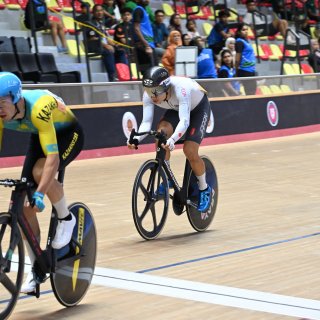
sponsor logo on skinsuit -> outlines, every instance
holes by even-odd
[[[52,101],[46,104],[46,105],[42,107],[37,116],[37,118],[43,121],[48,122],[50,121],[50,119],[52,111],[53,110],[57,107],[57,103],[56,101]]]
[[[79,136],[75,131],[71,142],[69,146],[66,151],[62,154],[62,159],[65,160],[69,155],[77,141],[78,140],[78,136]]]

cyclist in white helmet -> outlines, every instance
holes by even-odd
[[[206,211],[210,205],[212,189],[206,182],[205,164],[199,155],[199,147],[201,142],[204,137],[210,115],[210,105],[205,90],[195,81],[191,79],[182,77],[170,76],[167,70],[162,67],[152,67],[145,72],[142,83],[145,91],[143,95],[143,119],[138,131],[141,132],[149,131],[152,125],[155,105],[167,110],[159,122],[157,130],[165,132],[168,138],[166,144],[162,147],[167,150],[166,155],[166,161],[170,160],[170,151],[174,150],[175,143],[183,136],[185,137],[183,148],[184,153],[190,163],[192,169],[198,180],[199,192],[198,210],[202,212]],[[133,150],[136,146],[127,142],[129,148]],[[163,186],[160,185],[158,192],[163,193]],[[138,137],[139,143],[144,137]],[[173,183],[169,181],[169,186],[172,187]]]
[[[39,242],[40,242],[40,231],[37,214],[45,209],[44,196],[47,195],[50,201],[57,211],[58,223],[55,236],[52,242],[52,248],[57,249],[62,248],[70,242],[76,221],[74,216],[69,212],[62,185],[55,178],[57,171],[66,167],[80,152],[83,146],[83,134],[82,129],[71,110],[66,106],[61,98],[46,90],[22,90],[19,78],[10,72],[0,72],[0,147],[4,128],[19,131],[31,133],[30,141],[21,176],[27,178],[27,181],[34,181],[36,185],[32,203],[24,208],[24,214]],[[24,293],[35,292],[36,284],[31,270],[20,290]],[[35,256],[26,240],[26,246],[32,266],[35,260]]]

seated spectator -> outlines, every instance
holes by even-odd
[[[311,42],[311,51],[309,56],[308,59],[309,64],[313,69],[316,73],[320,72],[320,39],[312,39]]]
[[[283,19],[279,19],[277,16],[273,15],[276,18],[272,22],[266,21],[263,16],[259,15],[257,11],[255,0],[247,0],[246,4],[247,12],[243,19],[243,22],[250,26],[254,30],[256,30],[257,35],[262,34],[266,36],[273,36],[278,33],[285,37],[288,26],[288,22]],[[288,37],[288,43],[293,43],[294,41],[292,38]],[[254,15],[254,21],[252,20]],[[252,24],[255,23],[255,26]]]
[[[114,40],[115,41],[119,43],[123,44],[127,46],[131,46],[132,44],[132,10],[129,8],[125,8],[125,7],[121,10],[121,14],[122,22],[115,27]],[[119,44],[115,43],[115,63],[123,63],[129,65],[128,55],[130,49],[128,47],[122,46]]]
[[[192,38],[186,33],[182,35],[182,45],[185,46],[189,46],[190,44],[190,42]]]
[[[84,23],[91,20],[90,13],[90,4],[88,2],[84,2],[80,4],[81,12],[77,17],[76,15],[76,21],[78,21],[82,23]],[[80,28],[82,27],[81,25]]]
[[[112,82],[116,80],[116,77],[114,51],[115,51],[112,40],[103,37],[98,33],[93,30],[88,28],[87,32],[87,36],[88,44],[92,40],[100,40],[100,43],[96,53],[101,53],[103,63],[104,63],[108,76],[109,81]],[[94,4],[92,11],[92,19],[90,24],[95,28],[101,33],[109,37],[105,26],[104,11],[102,5]]]
[[[314,37],[319,38],[320,36],[320,16],[317,9],[315,4],[315,0],[306,0],[306,5],[307,15],[308,19],[312,20],[316,22],[315,31]],[[310,27],[308,23],[309,32],[306,33],[310,34]]]
[[[182,41],[180,32],[175,30],[170,32],[168,40],[168,46],[163,56],[161,61],[163,65],[168,71],[170,75],[174,75],[175,73],[175,51],[177,47],[182,45]]]
[[[51,32],[51,35],[53,43],[57,48],[58,53],[68,53],[67,45],[65,36],[64,27],[62,22],[58,17],[54,16],[49,16],[49,24]],[[58,38],[59,38],[61,45],[60,47],[58,44]]]
[[[190,37],[191,39],[197,37],[201,36],[200,35],[199,31],[197,30],[197,26],[195,21],[190,19],[188,21],[187,19],[186,26],[187,31],[188,29],[187,33]]]
[[[29,0],[25,8],[25,17],[24,21],[26,28],[31,29],[32,25],[31,17],[33,16],[33,21],[35,30],[40,30],[51,29],[51,35],[53,43],[57,48],[58,53],[68,53],[63,23],[58,17],[53,15],[49,16],[48,13],[47,7],[45,2],[38,0],[33,0],[33,7]],[[61,43],[61,46],[58,45],[58,37]],[[32,13],[32,8],[34,9]]]
[[[205,43],[202,37],[196,37],[191,40],[190,45],[191,46],[197,46],[198,48],[197,65],[197,77],[198,79],[205,78],[217,78],[217,74],[214,62],[214,59],[212,51],[210,48],[205,48]]]
[[[227,11],[222,10],[220,11],[219,12],[219,21],[215,24],[207,38],[207,42],[210,49],[212,49],[213,53],[216,55],[220,54],[219,53],[225,45],[225,41],[227,38],[232,36],[232,35],[229,29],[230,29],[228,25],[228,19],[229,15]]]
[[[256,60],[254,50],[248,39],[248,33],[249,27],[243,23],[239,23],[236,33],[236,59],[235,64],[237,77],[254,77],[256,74]],[[246,95],[254,95],[256,91],[256,80],[251,81],[247,80],[242,82],[244,87]]]
[[[235,65],[235,56],[236,58],[235,43],[236,42],[235,38],[231,37],[230,37],[226,39],[225,44],[225,45],[222,50],[217,57],[216,66],[218,68],[220,68],[221,64],[221,53],[222,51],[227,49],[231,51],[233,60],[233,65]]]
[[[153,11],[149,5],[149,0],[143,0],[142,4],[148,15],[148,17],[150,21],[150,23],[154,23],[155,21],[155,16],[153,12]],[[132,9],[132,11],[138,6],[136,5],[141,5],[139,1],[135,0],[128,0],[125,4],[124,6]]]
[[[167,45],[167,40],[169,33],[168,29],[164,23],[163,21],[164,21],[165,14],[163,10],[156,10],[155,13],[155,21],[152,25],[154,37],[155,47],[155,51],[159,61],[162,57],[164,53],[165,49]]]
[[[175,13],[176,14],[171,15],[169,22],[169,24],[168,28],[169,32],[174,31],[174,30],[179,31],[182,36],[182,32],[181,19],[180,15]]]
[[[234,67],[233,60],[232,52],[228,49],[223,49],[221,53],[220,52],[221,58],[221,66],[218,72],[218,78],[234,78],[236,74],[236,71]],[[236,96],[240,94],[240,83],[237,81],[233,81],[229,82],[224,82],[222,83],[223,91],[225,94],[225,96]]]
[[[119,23],[118,22],[115,15],[115,7],[114,0],[103,0],[102,6],[104,10],[105,20],[105,26],[108,28],[112,28],[115,24]]]

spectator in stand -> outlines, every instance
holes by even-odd
[[[147,6],[146,4],[144,7],[144,8],[148,14],[149,19],[151,23],[154,23],[155,21],[155,16],[153,12],[153,11],[149,5],[149,1]],[[131,8],[132,10],[132,11],[138,6],[137,1],[133,0],[130,0],[126,2],[125,7]]]
[[[243,19],[243,22],[250,26],[254,31],[254,28],[259,36],[259,30],[263,30],[265,32],[262,34],[269,36],[273,36],[278,33],[285,37],[288,27],[288,23],[285,19],[280,19],[274,14],[275,19],[270,23],[263,18],[257,11],[256,4],[255,0],[247,0],[246,4],[247,12]],[[294,40],[288,36],[287,42],[293,44]],[[254,14],[254,19],[255,27],[253,24],[253,16]]]
[[[126,47],[126,46],[131,46],[132,44],[132,10],[129,8],[124,8],[121,10],[121,14],[122,22],[115,27],[114,40],[115,41],[122,44],[127,45],[125,46],[121,46],[120,44],[115,43],[115,63],[123,63],[129,65],[129,62],[128,55],[130,52],[130,48]]]
[[[198,48],[197,65],[197,78],[201,79],[202,78],[217,78],[217,74],[214,62],[214,59],[212,51],[210,48],[205,48],[205,43],[202,37],[198,36],[198,37],[193,38],[190,43],[190,46],[197,46]]]
[[[218,72],[218,78],[234,78],[236,74],[236,71],[234,67],[233,61],[233,57],[232,52],[228,49],[223,49],[220,54],[221,56],[221,66]],[[234,81],[226,82],[222,82],[223,91],[225,96],[238,96],[240,93],[240,83],[237,81],[232,80]]]
[[[311,49],[312,49],[308,58],[309,65],[313,68],[314,72],[316,73],[320,72],[320,39],[312,39],[311,42]]]
[[[102,37],[100,34],[89,28],[88,27],[87,34],[87,41],[94,40],[100,40],[101,44],[101,47],[97,48],[101,50],[101,54],[102,60],[105,66],[108,76],[110,83],[116,80],[115,62],[114,57],[114,48],[113,43],[110,39],[105,26],[104,11],[102,5],[94,4],[92,11],[92,19],[90,24],[95,28],[101,33],[107,37]]]
[[[114,0],[103,0],[102,6],[104,10],[105,20],[105,26],[108,28],[112,28],[118,22],[115,15],[115,5]]]
[[[187,33],[190,37],[191,39],[197,37],[201,36],[200,35],[199,31],[197,30],[197,26],[195,21],[190,19],[188,21],[187,19],[186,25]]]
[[[156,65],[156,59],[154,51],[155,48],[153,31],[151,23],[147,12],[145,8],[149,4],[149,0],[135,0],[137,5],[133,11],[133,43],[136,51],[138,68],[142,73],[151,67]]]
[[[76,17],[76,21],[78,21],[82,23],[84,23],[91,20],[90,11],[90,4],[87,2],[83,2],[80,7],[81,9],[81,13],[77,16]],[[82,26],[79,27],[82,28]]]
[[[190,44],[190,42],[192,38],[186,33],[182,35],[182,45],[185,46],[189,46]]]
[[[175,52],[177,47],[182,45],[182,41],[180,32],[175,30],[170,32],[168,40],[168,46],[163,56],[161,61],[163,65],[168,71],[170,75],[175,75]]]
[[[57,48],[58,53],[68,53],[63,23],[58,16],[48,15],[48,12],[46,2],[41,0],[33,0],[33,6],[31,2],[32,1],[28,1],[25,8],[25,12],[24,21],[26,28],[31,29],[32,23],[31,17],[33,17],[33,23],[36,30],[42,30],[51,28],[51,35],[53,43]],[[58,37],[61,43],[61,46],[58,45]]]
[[[165,51],[165,49],[167,45],[167,40],[169,33],[168,29],[164,23],[163,21],[164,21],[165,14],[163,10],[156,10],[155,13],[155,23],[152,24],[155,46],[155,51],[159,61],[162,57]]]
[[[254,50],[248,39],[248,32],[249,26],[241,22],[238,26],[236,33],[236,60],[235,64],[237,77],[254,77],[256,74],[256,60]],[[246,95],[254,95],[256,91],[256,79],[250,81],[248,80],[242,82],[244,87]]]
[[[169,32],[170,32],[175,30],[180,32],[181,36],[183,34],[182,32],[181,19],[180,15],[175,13],[176,14],[171,15],[169,22],[169,28],[168,26]]]
[[[307,15],[309,19],[315,21],[316,23],[314,36],[319,39],[320,35],[320,15],[319,15],[315,4],[315,0],[306,0],[306,5]],[[309,32],[308,32],[310,35],[310,27],[308,23]]]
[[[207,39],[208,46],[212,50],[215,55],[218,55],[222,49],[225,45],[225,41],[227,38],[232,36],[232,35],[229,29],[228,22],[229,13],[228,12],[224,10],[220,10],[219,13],[219,21],[215,24],[210,33]]]
[[[235,43],[236,42],[235,38],[231,37],[230,37],[226,39],[225,44],[225,45],[217,57],[216,66],[218,68],[220,68],[221,64],[221,53],[222,51],[227,49],[231,51],[233,60],[233,65],[235,65],[235,56],[236,58]]]

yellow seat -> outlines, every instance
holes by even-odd
[[[68,31],[73,30],[74,32],[74,22],[72,17],[67,16],[63,15],[62,17],[62,21],[64,26]]]
[[[262,85],[260,86],[257,87],[262,91],[260,92],[264,95],[272,94],[272,93],[268,86],[264,85]]]
[[[271,91],[271,93],[277,94],[279,93],[283,93],[283,92],[279,86],[277,85],[270,85],[269,87]]]
[[[283,55],[283,54],[280,49],[278,45],[274,44],[270,44],[270,48],[272,52],[272,55],[269,56],[269,59],[275,61],[277,61],[281,59]]]
[[[205,36],[209,36],[210,33],[213,27],[212,24],[208,23],[209,22],[204,22],[202,25]]]
[[[140,77],[138,77],[138,71],[136,63],[131,63],[130,66],[132,77],[132,78],[137,79],[142,79],[142,76],[140,72],[139,74]]]
[[[285,93],[292,92],[291,88],[287,85],[282,84],[281,86],[280,84],[280,87],[283,93]]]
[[[297,71],[292,67],[292,65],[288,63],[284,63],[283,67],[284,71],[284,74],[287,75],[291,75],[300,74],[295,72]]]
[[[172,7],[173,6],[171,6],[167,3],[163,3],[162,6],[163,10],[165,13],[165,15],[170,17],[171,16],[175,13]]]
[[[301,67],[301,71],[300,73],[300,68],[298,63],[295,63],[291,64],[291,65],[296,75],[297,74],[304,74],[304,73]]]
[[[67,39],[66,41],[67,43],[68,51],[71,56],[76,57],[78,56],[77,47],[77,45],[76,40],[72,39]],[[83,47],[83,46],[82,42],[79,46],[80,56],[84,56],[85,54]]]

